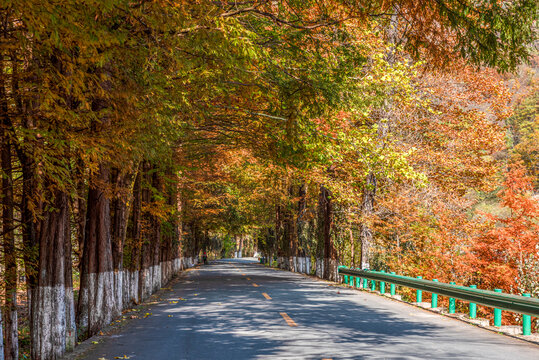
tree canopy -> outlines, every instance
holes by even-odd
[[[130,0],[2,0],[0,114],[1,121],[2,229],[4,353],[6,360],[28,355],[35,359],[56,359],[75,346],[77,340],[96,334],[131,304],[145,300],[180,270],[193,265],[203,250],[214,256],[262,253],[281,267],[295,271],[298,257],[312,257],[316,275],[335,280],[338,263],[394,271],[407,275],[437,276],[440,280],[470,282],[537,294],[537,284],[528,273],[537,269],[537,200],[531,198],[538,185],[537,136],[537,2],[532,0],[500,1],[436,0],[420,1],[306,0],[198,1]],[[519,77],[512,75],[524,67],[533,74]],[[510,86],[519,78],[521,90]],[[26,308],[19,302],[23,292]]]

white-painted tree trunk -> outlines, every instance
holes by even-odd
[[[339,280],[338,271],[338,264],[337,260],[333,259],[329,259],[329,267],[330,265],[329,274],[329,278],[328,280],[337,282]]]
[[[162,281],[161,266],[162,265],[156,265],[152,267],[152,294],[160,289],[162,286],[161,279]]]
[[[55,286],[39,286],[35,292],[34,307],[32,313],[33,331],[32,358],[36,360],[55,359],[60,358],[64,354],[66,346],[66,323],[65,300],[65,288],[63,284]]]
[[[121,270],[119,276],[121,276],[122,280],[122,295],[120,301],[120,305],[122,310],[128,307],[129,306],[130,286],[130,282],[129,271],[125,270]]]
[[[115,301],[115,306],[113,309],[113,317],[117,317],[121,315],[121,311],[123,310],[123,296],[124,288],[123,279],[123,275],[121,270],[114,270],[113,275],[113,282]]]
[[[88,326],[88,287],[82,283],[85,281],[84,278],[81,278],[81,285],[79,291],[78,303],[77,310],[77,325],[82,329],[86,329]]]
[[[69,219],[67,195],[57,191],[54,195],[54,205],[59,211],[47,213],[41,223],[39,237],[39,259],[37,287],[33,290],[31,298],[31,311],[30,326],[32,330],[31,337],[31,351],[32,359],[39,360],[56,359],[62,357],[66,350],[66,343],[68,339],[68,328],[73,327],[73,307],[72,294],[66,294],[66,289],[72,289],[71,278],[69,271],[71,271],[71,264],[66,261],[70,256],[70,244],[69,227]]]
[[[324,260],[322,259],[316,259],[316,266],[315,275],[320,278],[323,278],[324,270]]]
[[[101,272],[89,274],[89,286],[88,297],[89,295],[88,324],[89,334],[93,335],[97,333],[105,326],[111,323],[116,305],[116,297],[114,293],[114,271],[107,271],[105,272]]]
[[[139,297],[139,290],[138,292],[139,286],[139,272],[137,271],[132,271],[134,272],[130,272],[129,277],[130,275],[130,303],[131,301],[136,304],[137,304],[141,301]]]
[[[72,351],[76,345],[77,336],[76,325],[75,312],[74,295],[72,285],[66,284],[65,288],[65,292],[66,310],[65,308],[66,316],[66,351]]]
[[[18,316],[17,311],[15,306],[12,310],[8,315],[13,323],[10,328],[7,324],[7,320],[5,326],[6,330],[5,335],[6,339],[6,345],[8,343],[8,336],[9,338],[9,344],[12,344],[9,348],[6,346],[4,351],[8,352],[5,356],[6,360],[9,359],[17,360],[19,352],[18,341],[18,331],[17,333],[18,325],[17,327],[18,321]],[[12,300],[16,305],[16,294],[13,294]]]

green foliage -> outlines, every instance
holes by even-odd
[[[511,155],[518,160],[522,160],[529,173],[534,179],[534,188],[539,190],[539,87],[537,81],[529,86],[529,94],[520,100],[515,107],[514,114],[508,121],[508,128],[510,133],[509,144],[511,151]]]

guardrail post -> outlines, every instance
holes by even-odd
[[[470,301],[469,306],[469,315],[470,319],[475,319],[477,316],[477,306],[475,303],[471,303]],[[476,289],[477,287],[477,285],[470,285],[470,288]]]
[[[356,288],[361,288],[362,280],[360,277],[356,277]]]
[[[494,326],[497,327],[501,327],[502,321],[502,310],[500,309],[494,308]],[[494,289],[495,292],[501,293],[503,291],[500,289]]]
[[[396,288],[395,284],[391,283],[390,286],[390,295],[393,296],[396,294]],[[392,276],[393,275],[397,274],[395,272],[391,272]]]
[[[438,306],[438,295],[434,293],[432,293],[431,298],[431,308],[437,308]],[[431,281],[438,282],[438,280],[436,279],[434,279]]]
[[[451,314],[455,314],[456,303],[455,298],[449,298],[449,313]],[[457,283],[453,282],[450,282],[451,285],[455,285]]]
[[[416,300],[418,304],[423,304],[422,292],[424,291],[431,295],[431,307],[437,309],[440,305],[438,301],[440,296],[447,297],[449,301],[448,312],[453,315],[456,311],[457,299],[469,302],[469,319],[475,319],[477,315],[477,305],[493,308],[493,326],[499,328],[502,324],[503,311],[507,311],[522,314],[522,334],[534,333],[531,318],[539,316],[539,299],[535,298],[529,294],[516,295],[503,293],[502,289],[495,289],[490,291],[477,289],[477,285],[472,285],[468,288],[458,286],[453,282],[444,284],[435,279],[428,281],[419,276],[415,278],[404,276],[396,276],[394,272],[388,273],[381,271],[372,271],[339,267],[339,274],[347,277],[349,286],[363,286],[365,290],[376,291],[377,282],[380,282],[380,294],[385,295],[388,289],[393,297],[396,292],[396,287],[401,286],[416,290]],[[387,289],[388,283],[392,288]]]
[[[523,314],[523,335],[531,335],[531,317],[532,316]],[[525,297],[531,297],[531,294],[527,293],[525,293],[521,295]]]
[[[342,282],[345,284],[349,283],[348,282],[348,276],[346,275],[342,275]],[[339,265],[337,270],[344,269],[347,267],[343,265]]]

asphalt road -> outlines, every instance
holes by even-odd
[[[152,313],[145,318],[133,320],[117,334],[106,338],[87,352],[81,359],[114,359],[119,357],[133,359],[235,359],[488,359],[539,359],[539,346],[484,330],[468,324],[373,294],[334,286],[326,282],[283,271],[265,268],[259,265],[239,260],[222,260],[189,271],[147,311]]]

